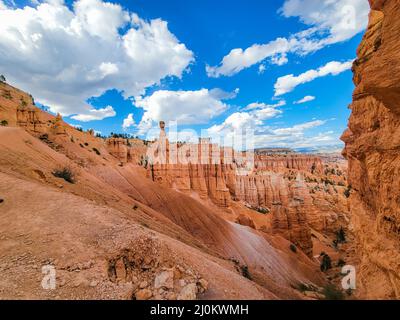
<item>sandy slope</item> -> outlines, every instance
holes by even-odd
[[[96,205],[92,201],[32,182],[26,182],[8,175],[0,174],[0,190],[5,202],[1,211],[1,253],[0,262],[1,270],[0,293],[2,298],[102,298],[127,298],[130,288],[124,284],[114,284],[108,280],[106,264],[107,260],[114,256],[140,238],[162,243],[161,251],[174,252],[169,259],[174,263],[184,261],[200,272],[206,274],[211,286],[205,298],[233,298],[237,297],[251,299],[274,298],[274,296],[245,278],[237,274],[227,263],[193,248],[134,223],[122,213],[108,207]],[[56,266],[58,281],[62,286],[54,291],[44,291],[40,285],[43,276],[39,266],[51,262]],[[91,265],[87,270],[83,267],[80,272],[68,271],[70,266],[86,265],[89,261]],[[98,282],[97,286],[91,288],[90,283],[94,280]],[[229,290],[224,292],[229,283]]]

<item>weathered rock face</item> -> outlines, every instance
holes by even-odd
[[[106,143],[107,151],[113,156],[123,163],[126,163],[128,158],[128,151],[126,139],[120,138],[110,138],[106,140]]]
[[[203,199],[209,198],[217,205],[221,207],[228,207],[230,202],[231,197],[227,186],[226,177],[230,171],[234,170],[234,166],[225,165],[220,154],[224,151],[216,145],[207,143],[179,145],[175,144],[169,144],[162,129],[159,140],[148,150],[148,156],[151,158],[150,163],[147,167],[148,171],[148,176],[153,180],[183,192],[189,193],[195,192]]]
[[[239,215],[236,222],[239,224],[255,229],[256,228],[254,222],[248,217],[242,214],[240,215]]]
[[[47,113],[35,106],[32,96],[31,96],[24,92],[5,83],[0,83],[0,122],[5,120],[8,126],[18,126],[23,128],[30,133],[36,136],[46,133],[49,133],[57,135],[66,135],[66,124],[59,114],[55,117]]]
[[[17,109],[17,125],[24,128],[29,131],[36,132],[42,132],[43,130],[43,123],[40,118],[39,114],[35,108],[29,107],[20,107],[18,108]]]
[[[209,198],[217,205],[221,207],[229,207],[230,199],[229,189],[227,188],[224,176],[224,167],[219,164],[211,164],[207,165],[197,164],[156,164],[148,167],[149,176],[154,180],[164,184],[180,191],[189,193],[194,191],[203,199]]]
[[[323,169],[323,164],[320,158],[312,155],[287,154],[289,155],[278,155],[272,156],[260,155],[256,157],[255,161],[255,165],[256,169],[261,170],[265,170],[277,172],[284,172],[291,169],[309,171],[315,173],[321,173]]]
[[[301,180],[300,174],[297,181],[292,182],[286,179],[283,174],[269,171],[260,171],[253,175],[247,176],[237,176],[233,192],[235,199],[245,202],[250,208],[256,208],[261,212],[263,207],[272,217],[271,232],[280,234],[300,247],[306,254],[311,254],[312,250],[311,234],[309,226],[307,222],[307,210],[313,209],[312,202],[307,186]]]
[[[56,118],[53,120],[50,128],[51,132],[56,135],[65,135],[67,134],[65,126],[64,127],[62,116],[59,114],[57,114]]]
[[[326,232],[333,234],[346,222],[343,218],[347,209],[345,205],[338,207],[337,202],[346,202],[343,191],[345,185],[342,177],[331,175],[329,179],[327,175],[332,169],[327,170],[319,157],[294,153],[277,155],[264,155],[258,154],[244,155],[235,151],[231,148],[217,146],[205,139],[196,144],[173,145],[168,142],[164,130],[161,129],[160,139],[152,146],[149,154],[148,177],[154,181],[188,194],[195,195],[204,200],[210,200],[219,207],[230,209],[238,203],[252,210],[256,214],[263,217],[266,223],[257,226],[261,229],[269,233],[282,235],[304,251],[307,255],[311,256],[313,246],[311,236],[311,227],[317,231]],[[257,228],[251,217],[240,212],[234,221],[245,226]],[[335,179],[341,182],[340,187]],[[329,180],[329,186],[325,180]]]
[[[400,151],[400,42],[399,38],[400,22],[400,2],[392,0],[382,1],[370,0],[371,10],[368,29],[358,50],[358,57],[354,64],[354,81],[356,86],[351,107],[352,112],[347,129],[341,139],[347,144],[344,153],[349,162],[349,182],[354,190],[350,199],[353,224],[358,242],[358,250],[361,260],[357,275],[358,283],[357,291],[360,296],[365,298],[400,298]]]

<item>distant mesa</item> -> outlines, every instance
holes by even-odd
[[[255,154],[262,155],[270,155],[289,154],[293,154],[297,153],[292,149],[288,148],[259,148],[255,149]]]

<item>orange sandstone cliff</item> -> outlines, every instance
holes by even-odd
[[[353,190],[350,200],[352,226],[357,237],[356,253],[360,259],[357,275],[357,294],[363,298],[400,298],[400,148],[400,41],[399,37],[400,25],[400,2],[395,0],[370,0],[371,10],[368,29],[358,49],[357,58],[353,67],[355,88],[348,127],[341,139],[346,143],[344,152],[349,164],[349,181]]]
[[[325,164],[319,156],[292,153],[286,154],[245,153],[236,151],[228,147],[221,147],[204,138],[197,144],[185,144],[170,143],[164,130],[164,125],[162,121],[160,137],[152,146],[145,166],[150,179],[160,184],[191,196],[204,202],[210,202],[220,209],[226,219],[272,234],[279,234],[300,248],[309,256],[313,255],[313,246],[312,230],[333,236],[342,227],[346,228],[348,219],[347,214],[347,200],[344,194],[346,184],[345,172],[336,164]]]

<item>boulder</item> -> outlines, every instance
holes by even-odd
[[[195,283],[191,283],[182,288],[182,289],[177,298],[177,300],[195,300],[196,298],[197,291],[197,287]]]
[[[136,300],[146,300],[150,299],[153,295],[151,290],[149,289],[142,289],[138,291],[137,291],[135,295]]]
[[[154,286],[157,290],[157,288],[162,288],[173,289],[174,285],[174,274],[173,270],[165,270],[167,271],[162,271],[162,272],[156,275],[154,282]]]

